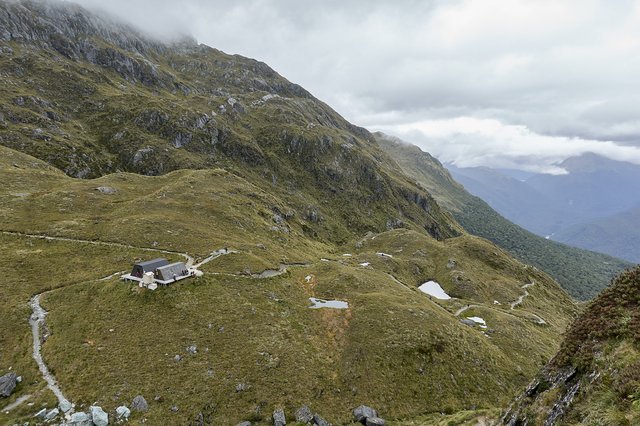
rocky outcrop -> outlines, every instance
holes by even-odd
[[[305,424],[309,424],[313,421],[314,417],[312,412],[308,406],[304,406],[300,408],[295,412],[295,414],[296,422]]]
[[[5,397],[9,397],[15,388],[17,383],[17,376],[14,372],[10,372],[0,377],[0,396]]]
[[[378,414],[376,410],[370,407],[362,405],[353,410],[353,416],[355,421],[366,425],[367,419],[372,418],[378,418]]]
[[[108,415],[101,407],[97,406],[90,406],[89,410],[92,422],[96,426],[107,426],[109,422]]]

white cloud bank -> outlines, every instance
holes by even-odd
[[[477,132],[451,132],[452,137],[429,138],[429,150],[459,162],[498,166],[510,160],[521,168],[546,168],[555,161],[586,149],[619,159],[625,156],[636,162],[637,150],[624,148],[640,144],[640,0],[397,0],[393,2],[378,0],[343,1],[279,0],[108,0],[75,0],[80,4],[103,8],[157,35],[183,31],[191,34],[201,42],[231,53],[237,53],[263,60],[289,79],[305,87],[356,124],[389,132],[398,131],[410,141],[424,143],[425,122],[429,128],[447,123],[475,123]],[[481,130],[489,123],[497,127],[492,132]]]

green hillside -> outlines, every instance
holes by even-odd
[[[547,272],[559,282],[567,292],[577,299],[584,300],[592,298],[606,286],[615,275],[625,268],[630,267],[631,263],[605,255],[575,248],[545,239],[527,231],[502,217],[480,198],[472,196],[460,185],[453,180],[445,168],[434,158],[417,147],[377,132],[376,139],[383,150],[395,159],[404,171],[434,196],[441,205],[450,211],[461,225],[471,233],[488,239],[511,253],[524,262],[535,266]]]
[[[591,303],[569,329],[559,352],[511,406],[503,419],[506,424],[609,425],[635,425],[640,423],[640,267],[623,273]]]

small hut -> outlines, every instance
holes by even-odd
[[[169,263],[166,259],[162,258],[158,258],[152,260],[138,263],[134,265],[130,276],[142,279],[144,274],[147,272],[155,272],[158,268],[169,265]]]
[[[189,276],[189,272],[184,262],[177,262],[168,264],[155,268],[155,276],[156,280],[165,282],[170,281],[175,281],[179,279],[184,277]]]

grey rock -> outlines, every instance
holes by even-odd
[[[183,358],[179,355],[175,355],[173,359],[175,363],[176,362],[180,362],[182,359]]]
[[[59,410],[56,408],[53,409],[48,411],[47,412],[44,417],[45,420],[52,420],[59,415]]]
[[[120,406],[116,408],[116,418],[121,419],[125,419],[129,418],[131,414],[131,410],[128,407],[124,406]]]
[[[367,418],[374,418],[378,416],[377,411],[370,407],[362,405],[353,410],[353,414],[355,421],[365,424]]]
[[[308,424],[312,422],[314,417],[313,414],[308,406],[301,406],[295,413],[296,422],[301,423]]]
[[[34,415],[34,417],[45,418],[45,417],[47,413],[47,409],[45,408],[42,409]]]
[[[237,392],[241,392],[245,391],[250,387],[246,384],[244,383],[240,383],[236,385],[235,390]]]
[[[5,397],[9,397],[15,388],[17,381],[17,376],[14,372],[10,372],[0,377],[0,396]]]
[[[99,186],[101,187],[97,187],[96,190],[104,194],[113,194],[117,192],[115,188],[104,186]]]
[[[148,410],[148,404],[144,397],[141,395],[137,395],[133,400],[131,404],[131,410],[138,411],[143,411],[143,412]]]
[[[366,419],[366,426],[383,426],[387,423],[382,418],[376,417],[371,417]]]
[[[90,417],[87,413],[83,412],[78,412],[72,414],[68,423],[69,426],[93,426],[93,423]]]
[[[331,426],[331,424],[319,415],[316,412],[313,417],[313,423],[317,426]]]
[[[242,422],[237,424],[236,426],[252,426],[252,423],[249,421],[244,421]]]
[[[172,412],[178,412],[179,410],[180,409],[176,406],[172,406],[171,409]]]
[[[16,383],[21,383],[23,379],[22,376],[17,376],[16,379]]]
[[[283,409],[279,408],[280,409],[276,409],[273,413],[273,422],[274,426],[285,426],[286,424],[286,418]]]
[[[473,321],[468,319],[461,319],[463,320],[459,320],[464,324],[473,327],[477,326],[475,325],[477,324]]]
[[[58,407],[61,412],[65,413],[71,410],[72,408],[72,404],[68,400],[64,399],[59,405]]]
[[[89,410],[93,424],[96,426],[107,426],[109,422],[108,419],[108,415],[101,407],[97,406],[89,406]]]
[[[186,348],[186,351],[191,354],[196,354],[197,352],[197,346],[195,345],[191,345]]]

